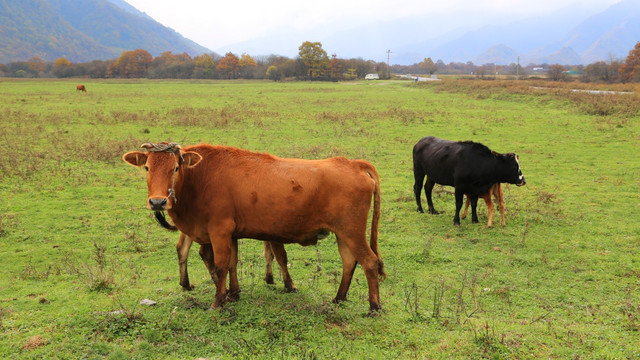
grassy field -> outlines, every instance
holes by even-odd
[[[640,359],[640,101],[639,88],[624,87],[635,94],[599,95],[572,92],[566,84],[457,80],[425,84],[399,81],[332,83],[84,80],[88,93],[77,93],[73,81],[0,79],[0,302],[0,358],[174,359],[289,359],[540,359]],[[314,159],[338,155],[369,160],[378,168],[382,183],[382,212],[380,249],[389,278],[380,285],[383,310],[377,317],[367,317],[367,282],[361,269],[357,268],[347,303],[332,304],[340,279],[341,263],[333,235],[314,247],[288,246],[291,273],[300,293],[285,293],[281,281],[275,287],[263,283],[262,243],[250,239],[240,240],[240,300],[219,311],[206,311],[213,301],[214,288],[194,245],[189,268],[194,290],[186,293],[179,286],[175,245],[178,235],[161,229],[144,207],[147,195],[144,173],[125,164],[120,156],[148,141],[175,141],[185,145],[202,142],[230,145],[287,157]],[[442,215],[418,214],[414,203],[411,149],[419,139],[430,134],[447,139],[479,141],[499,152],[517,152],[527,183],[526,187],[505,186],[507,225],[485,228],[487,209],[479,205],[480,225],[463,219],[461,227],[453,227],[454,198],[450,187],[436,187],[435,206]],[[143,298],[158,302],[152,308],[138,304]]]

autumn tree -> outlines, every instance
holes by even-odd
[[[439,69],[430,57],[426,58],[425,57],[423,61],[419,63],[419,66],[423,73],[431,75],[436,72]]]
[[[330,80],[334,80],[335,81],[340,80],[342,76],[341,72],[342,66],[340,59],[338,59],[336,54],[332,54],[331,59],[329,63],[329,76]]]
[[[306,74],[309,79],[317,78],[323,76],[329,64],[329,60],[326,51],[322,48],[322,44],[319,42],[313,42],[305,41],[299,48],[299,56],[306,68]]]
[[[249,55],[245,53],[243,53],[238,61],[238,66],[242,77],[247,78],[253,78],[252,73],[253,70],[256,69],[257,65],[256,60],[252,57]]]
[[[34,76],[39,77],[44,72],[47,67],[47,66],[43,60],[36,56],[33,57],[27,61],[27,65],[30,72],[34,74]]]
[[[567,80],[568,75],[567,77],[566,69],[563,65],[556,64],[549,66],[549,69],[547,73],[549,80],[556,81],[563,81]]]
[[[637,42],[634,48],[629,53],[626,59],[625,63],[621,64],[619,68],[620,80],[625,83],[628,82],[636,82],[640,81],[640,42]]]
[[[57,77],[68,77],[70,72],[69,72],[71,64],[70,61],[63,57],[59,58],[54,61],[53,70],[53,74]]]
[[[212,56],[208,54],[203,54],[198,56],[194,59],[195,65],[193,76],[195,78],[212,78],[214,73],[215,65],[214,60]]]
[[[131,51],[124,51],[114,64],[114,68],[110,69],[113,75],[128,78],[140,78],[146,75],[147,70],[153,61],[152,55],[144,49],[138,49]]]
[[[267,78],[272,80],[274,81],[278,81],[282,79],[282,72],[279,70],[277,66],[273,65],[270,65],[265,74]]]
[[[239,58],[234,54],[229,52],[221,59],[216,67],[217,70],[223,73],[230,79],[236,75],[238,68]]]

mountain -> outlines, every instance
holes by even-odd
[[[0,63],[7,63],[13,61],[23,61],[35,56],[47,61],[52,61],[63,56],[73,62],[85,62],[98,59],[108,59],[117,58],[124,50],[144,49],[157,56],[166,51],[177,53],[185,52],[193,56],[208,52],[209,50],[183,37],[175,31],[160,24],[122,0],[0,0],[0,41],[3,45],[0,49]]]
[[[474,64],[490,64],[488,63],[496,64],[501,63],[505,60],[502,59],[517,59],[519,56],[515,50],[507,46],[500,44],[492,47],[486,50],[476,57],[473,61]],[[511,63],[516,63],[516,60],[512,60]]]
[[[220,54],[229,51],[236,53],[246,52],[256,55],[275,53],[291,57],[297,56],[297,48],[303,41],[320,41],[329,54],[335,53],[341,58],[359,57],[376,61],[386,61],[387,50],[391,50],[390,63],[407,65],[420,62],[428,56],[434,61],[441,60],[445,62],[473,62],[478,65],[493,63],[502,65],[516,63],[520,56],[520,64],[525,66],[531,63],[589,64],[601,60],[609,60],[613,57],[624,59],[640,38],[640,0],[623,0],[611,6],[568,6],[544,15],[532,16],[507,17],[499,14],[478,16],[461,10],[453,14],[421,13],[394,20],[365,23],[355,23],[350,26],[336,23],[302,31],[291,28],[265,34],[261,37],[217,49]]]
[[[586,64],[618,58],[624,59],[640,38],[640,0],[625,0],[613,5],[601,12],[586,16],[580,9],[568,8],[546,17],[526,19],[499,26],[485,26],[462,34],[453,40],[438,46],[428,48],[431,59],[442,59],[447,62],[465,62],[471,60],[476,64],[492,63],[506,65],[516,62],[519,56],[521,65],[546,63],[551,64]]]

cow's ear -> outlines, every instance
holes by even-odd
[[[195,152],[184,152],[186,153],[182,153],[182,157],[183,161],[181,165],[184,165],[188,167],[193,167],[197,165],[202,159],[201,155]]]
[[[500,156],[500,154],[495,151],[491,151],[492,155],[497,158],[501,157]]]
[[[143,152],[133,151],[134,152],[129,152],[123,155],[123,160],[129,164],[137,167],[142,166],[146,163],[147,159],[147,154]]]

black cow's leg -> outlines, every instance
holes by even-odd
[[[460,211],[462,207],[464,198],[464,193],[456,188],[455,193],[456,209],[453,222],[454,222],[454,225],[460,225]],[[472,202],[472,211],[475,212],[475,208],[473,205],[473,200]],[[477,197],[476,199],[476,206],[477,204]]]
[[[417,211],[421,213],[424,213],[421,202],[421,193],[424,179],[425,175],[423,172],[418,169],[417,169],[414,164],[414,192],[415,198],[417,205]]]
[[[471,207],[472,211],[472,223],[478,223],[477,208],[478,197],[474,195],[475,196],[470,196]]]
[[[427,179],[424,186],[429,210],[429,213],[434,214],[438,214],[434,207],[432,199],[432,191],[435,185],[435,182],[431,181],[427,176]]]

